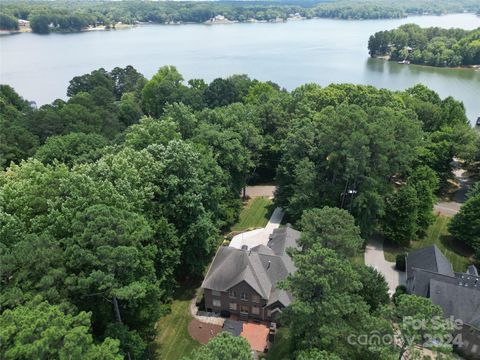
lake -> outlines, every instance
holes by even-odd
[[[201,78],[208,80],[237,73],[243,73],[261,80],[271,80],[290,90],[303,83],[314,82],[324,85],[332,83],[344,83],[367,84],[395,90],[401,90],[419,83],[425,84],[439,93],[443,98],[450,95],[464,102],[469,117],[473,122],[480,113],[480,71],[469,69],[450,69],[398,64],[368,57],[367,44],[369,36],[377,31],[395,28],[404,23],[415,23],[423,26],[458,27],[469,29],[480,27],[480,18],[472,14],[455,14],[443,16],[422,16],[400,19],[355,21],[345,20],[319,19],[281,23],[255,23],[220,25],[149,25],[114,31],[94,31],[72,34],[60,34],[40,35],[28,33],[0,37],[0,82],[10,84],[23,96],[40,104],[48,103],[57,98],[65,98],[68,82],[72,77],[86,73],[101,67],[109,70],[116,66],[132,65],[146,76],[151,77],[161,65],[175,65],[186,79]]]

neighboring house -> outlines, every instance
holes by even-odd
[[[241,319],[273,320],[278,313],[292,302],[292,296],[284,290],[277,287],[278,282],[284,279],[296,270],[292,260],[286,251],[289,247],[298,248],[297,241],[300,236],[299,232],[288,226],[281,228],[275,229],[271,235],[267,245],[258,245],[249,249],[245,244],[241,249],[223,246],[219,249],[211,265],[202,285],[204,290],[205,306],[208,312],[228,312],[234,314],[238,314]]]
[[[462,329],[454,335],[461,335],[462,346],[457,346],[457,350],[468,358],[475,359],[480,359],[480,279],[476,266],[470,265],[465,273],[454,272],[451,264],[439,249],[435,245],[409,253],[406,259],[407,293],[430,298],[434,304],[439,305],[442,309],[446,318],[460,319],[464,324]]]

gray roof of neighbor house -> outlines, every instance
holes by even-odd
[[[458,282],[458,279],[453,283],[449,281],[434,279],[430,279],[430,297],[433,303],[442,307],[445,317],[453,316],[456,319],[460,319],[466,323],[479,328],[480,323],[480,288],[467,285],[466,286]]]
[[[428,297],[430,296],[430,280],[435,279],[441,281],[450,282],[454,284],[459,282],[457,280],[454,276],[443,275],[432,271],[422,269],[414,268],[412,271],[412,276],[407,279],[407,289],[408,293],[419,296]]]
[[[421,269],[426,270],[448,276],[454,276],[453,268],[451,264],[448,260],[438,248],[435,244],[431,246],[417,250],[411,253],[409,253],[406,259],[406,263],[407,281],[413,277],[414,273],[413,269]]]
[[[278,281],[285,279],[288,275],[296,270],[292,260],[286,251],[290,247],[294,247],[298,248],[297,241],[300,236],[299,232],[288,226],[283,228],[275,229],[270,237],[269,246],[259,245],[249,250],[245,250],[222,246],[218,251],[211,265],[201,287],[219,291],[227,291],[241,282],[245,282],[251,287],[265,300],[267,300],[267,306],[277,301],[288,307],[292,300],[290,293],[276,287]]]
[[[429,247],[415,251],[407,256],[407,291],[411,294],[431,298],[433,303],[442,307],[445,318],[452,316],[456,319],[460,319],[465,323],[480,330],[480,278],[476,269],[473,265],[469,267],[465,273],[453,272],[453,268],[451,264],[436,246],[434,245]]]

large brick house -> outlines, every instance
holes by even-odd
[[[475,266],[471,265],[465,272],[454,272],[452,265],[439,249],[434,245],[410,253],[406,258],[407,292],[414,295],[430,298],[433,303],[442,307],[445,318],[461,319],[464,326],[453,335],[460,335],[462,344],[457,347],[457,351],[469,359],[480,359],[480,277]]]
[[[208,312],[227,312],[236,314],[243,319],[273,320],[278,313],[292,302],[292,296],[286,291],[277,287],[278,282],[284,279],[296,270],[292,260],[286,250],[291,247],[298,248],[297,241],[300,236],[299,232],[288,226],[274,230],[269,239],[267,246],[260,245],[249,248],[245,246],[241,249],[224,246],[220,247],[211,265],[202,285],[204,290],[205,306]]]

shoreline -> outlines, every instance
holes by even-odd
[[[242,24],[265,23],[275,24],[293,21],[320,20],[320,19],[346,21],[398,20],[411,17],[434,16],[444,16],[462,14],[471,14],[480,17],[477,13],[468,13],[458,12],[460,13],[432,14],[412,14],[401,17],[367,19],[340,18],[338,17],[303,17],[297,14],[290,16],[286,19],[282,18],[278,18],[270,20],[259,20],[252,18],[244,21],[232,20],[225,18],[216,20],[214,19],[222,15],[220,15],[203,22],[194,22],[172,21],[163,23],[149,22],[140,22],[133,24],[126,24],[118,23],[113,27],[107,28],[103,25],[85,28],[79,31],[52,31],[43,35],[48,35],[54,33],[64,34],[88,32],[91,31],[105,31],[121,29],[130,29],[135,27],[153,25],[191,25],[195,24],[202,25],[221,25]],[[29,27],[27,28],[24,27],[18,30],[0,30],[0,36],[13,35],[24,33],[33,33]],[[382,60],[385,56],[374,57]],[[421,66],[429,66],[429,65],[414,64]],[[466,67],[457,67],[463,69]]]
[[[407,66],[412,65],[430,68],[440,69],[459,70],[467,70],[480,71],[480,64],[472,65],[468,65],[452,67],[447,67],[430,65],[422,64],[418,64],[410,62],[411,63],[406,64],[398,64],[400,65],[405,65]],[[389,55],[385,55],[383,56],[379,56],[371,57],[369,58],[381,60],[388,62],[397,63],[399,62],[395,60],[391,60]]]

